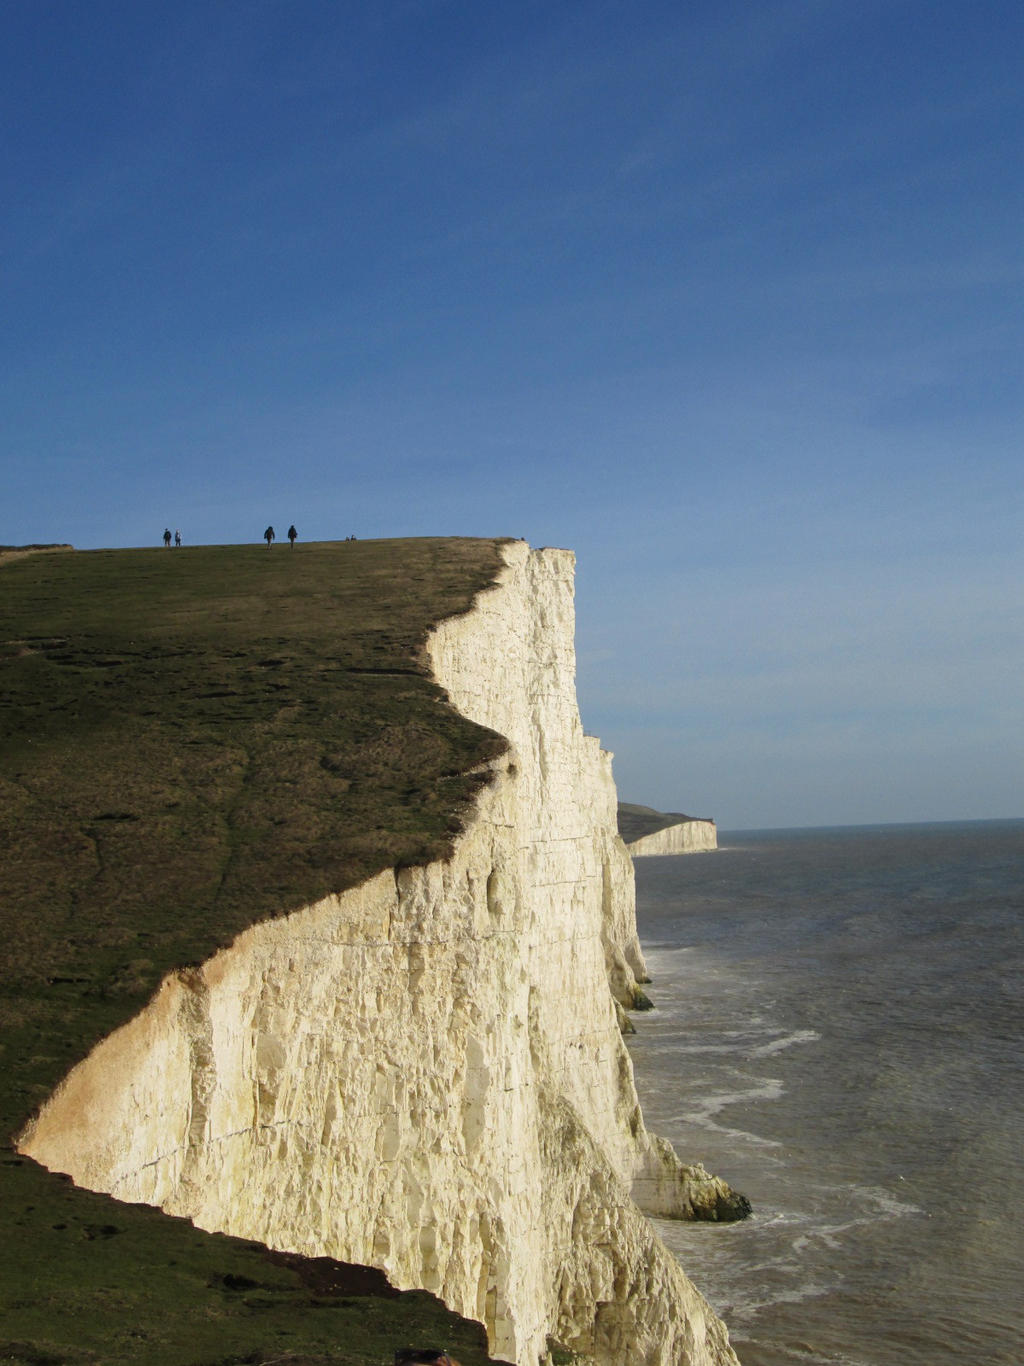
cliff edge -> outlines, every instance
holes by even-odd
[[[661,812],[649,807],[619,802],[617,815],[619,832],[631,856],[640,856],[702,852],[717,850],[717,828],[713,819],[690,817],[680,812]]]
[[[700,1167],[687,1167],[644,1127],[618,1019],[645,970],[635,928],[631,863],[618,834],[609,756],[581,728],[574,695],[572,554],[509,543],[496,585],[479,593],[470,611],[440,623],[427,646],[435,676],[461,713],[507,738],[508,750],[480,769],[482,784],[449,856],[418,866],[391,869],[275,920],[254,924],[203,964],[169,974],[146,1009],[99,1044],[68,1076],[19,1137],[20,1150],[87,1187],[189,1217],[200,1227],[253,1239],[279,1250],[379,1266],[395,1286],[430,1289],[457,1312],[485,1323],[492,1354],[531,1366],[554,1344],[601,1362],[735,1364],[727,1333],[640,1213],[715,1219],[741,1216],[746,1203]]]

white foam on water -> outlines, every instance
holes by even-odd
[[[752,1059],[773,1056],[794,1046],[820,1040],[821,1035],[818,1031],[811,1029],[804,1029],[796,1031],[751,1050],[747,1055]]]
[[[733,1301],[730,1312],[730,1319],[743,1321],[753,1316],[761,1310],[781,1304],[798,1304],[810,1299],[825,1295],[835,1289],[835,1283],[822,1283],[815,1281],[807,1281],[803,1285],[791,1287],[761,1299],[747,1299],[740,1302]],[[767,1268],[788,1271],[796,1270],[789,1263],[768,1263]]]
[[[759,1056],[756,1050],[752,1052],[744,1041],[734,1043],[700,1044],[675,1044],[667,1046],[660,1046],[658,1052],[660,1056],[672,1056],[677,1055],[686,1056],[707,1055],[734,1056],[738,1055],[749,1058]]]
[[[879,1187],[837,1185],[828,1188],[828,1194],[845,1208],[856,1210],[849,1217],[839,1221],[814,1223],[803,1233],[794,1238],[792,1244],[794,1252],[805,1253],[817,1246],[822,1246],[834,1252],[843,1248],[843,1236],[855,1229],[881,1222],[912,1216],[921,1216],[924,1212],[919,1207],[898,1199],[891,1192]]]
[[[662,1238],[713,1305],[733,1325],[749,1320],[762,1310],[781,1304],[795,1304],[833,1292],[839,1279],[827,1265],[812,1266],[795,1256],[782,1226],[805,1222],[798,1216],[776,1214],[760,1221],[755,1213],[750,1220],[717,1232],[714,1244],[709,1244],[706,1230],[653,1220]],[[737,1240],[749,1244],[739,1262],[732,1259],[726,1244]]]
[[[782,1359],[793,1362],[795,1366],[877,1366],[877,1361],[859,1356],[851,1356],[841,1351],[837,1353],[831,1350],[818,1349],[807,1343],[788,1344],[775,1342],[772,1345],[775,1353]]]
[[[921,1207],[898,1198],[891,1192],[879,1187],[865,1187],[854,1187],[857,1195],[873,1202],[876,1206],[876,1218],[895,1218],[914,1215],[921,1216],[927,1214]]]
[[[730,1106],[742,1103],[748,1104],[778,1100],[784,1093],[784,1087],[779,1079],[763,1078],[754,1085],[741,1090],[707,1094],[695,1093],[687,1110],[673,1115],[666,1116],[661,1124],[691,1125],[762,1148],[778,1148],[782,1146],[780,1142],[743,1130],[719,1123],[716,1118]]]
[[[707,1242],[703,1230],[658,1224],[665,1241],[732,1327],[757,1339],[765,1324],[758,1316],[783,1306],[793,1306],[836,1293],[846,1280],[844,1256],[852,1231],[871,1224],[921,1214],[920,1210],[882,1187],[835,1184],[813,1189],[815,1203],[825,1200],[826,1210],[771,1206],[756,1210],[748,1220],[726,1227],[712,1245]],[[773,1338],[771,1345],[779,1360],[870,1366],[863,1358],[838,1351],[818,1352],[805,1341],[795,1343]],[[843,1218],[834,1217],[837,1209],[847,1212]]]

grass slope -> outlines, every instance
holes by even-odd
[[[429,861],[445,854],[479,783],[470,770],[504,750],[504,740],[454,714],[426,671],[422,646],[432,624],[465,609],[501,566],[497,541],[421,540],[34,554],[7,558],[0,578],[0,1137],[0,1361],[46,1363],[381,1362],[399,1345],[440,1339],[468,1363],[485,1360],[482,1335],[425,1295],[387,1295],[369,1281],[277,1258],[250,1244],[200,1233],[185,1222],[79,1190],[14,1154],[9,1138],[90,1046],[140,1009],[167,970],[203,960],[250,924],[345,888],[386,867]]]

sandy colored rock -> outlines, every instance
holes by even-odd
[[[673,855],[712,851],[718,848],[716,823],[710,820],[694,819],[672,825],[628,843],[626,847],[632,857],[656,855]]]

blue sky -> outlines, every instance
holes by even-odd
[[[1024,516],[1024,81],[1024,7],[1016,0],[776,0],[486,5],[458,0],[121,2],[29,0],[5,6],[0,47],[0,315],[0,542],[66,539],[78,546],[156,544],[166,523],[192,543],[256,540],[267,522],[296,523],[303,539],[437,534],[516,535],[578,553],[579,692],[584,724],[611,748],[623,798],[715,817],[723,827],[1024,816]]]

